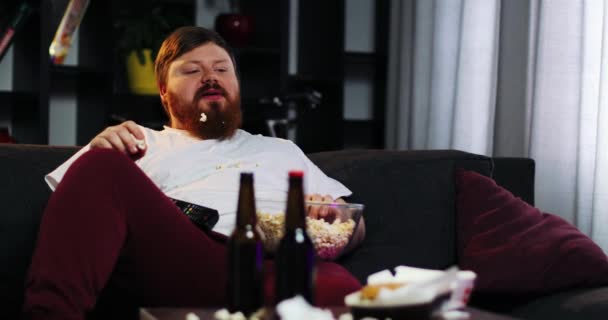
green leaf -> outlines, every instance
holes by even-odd
[[[176,28],[187,24],[191,24],[193,16],[189,18],[184,17],[188,13],[187,9],[181,9],[177,6],[152,0],[127,1],[119,10],[116,14],[113,25],[114,31],[118,34],[116,51],[122,56],[127,56],[130,52],[134,50],[138,51],[145,48],[152,49],[153,53],[152,57],[154,60],[162,42],[170,32]]]

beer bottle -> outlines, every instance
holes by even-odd
[[[236,226],[229,238],[228,245],[229,272],[228,277],[228,308],[231,313],[240,311],[247,316],[255,312],[263,306],[263,244],[257,224],[257,220],[254,193],[253,173],[241,173],[236,222]]]
[[[277,266],[276,292],[277,303],[283,300],[298,295],[303,296],[309,303],[314,305],[315,263],[315,253],[312,241],[308,235],[306,229],[306,216],[303,187],[303,171],[289,171],[289,186],[287,204],[285,215],[285,228],[284,235],[280,242],[278,247],[276,260]]]

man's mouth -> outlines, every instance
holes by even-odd
[[[202,95],[202,99],[213,101],[223,98],[223,94],[221,90],[215,89],[208,89],[210,90],[206,90]]]

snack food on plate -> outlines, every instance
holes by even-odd
[[[381,289],[395,290],[404,286],[406,284],[404,283],[383,283],[385,284],[381,284],[373,285],[369,284],[363,287],[361,290],[360,298],[366,300],[368,300],[372,301],[376,299]]]
[[[345,296],[345,304],[349,306],[355,318],[365,317],[411,319],[428,318],[432,313],[449,311],[465,306],[472,288],[476,274],[470,271],[459,271],[457,267],[453,267],[445,271],[400,266],[395,268],[395,275],[389,270],[384,270],[368,276],[367,284],[361,290]]]

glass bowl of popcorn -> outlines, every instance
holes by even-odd
[[[307,213],[307,231],[314,245],[318,258],[329,261],[334,260],[340,257],[353,239],[354,232],[357,228],[365,205],[352,203],[334,203],[314,202],[306,201],[305,206]],[[284,226],[286,202],[277,200],[256,199],[256,206],[259,229],[263,235],[265,251],[270,255],[275,253],[284,232]]]

